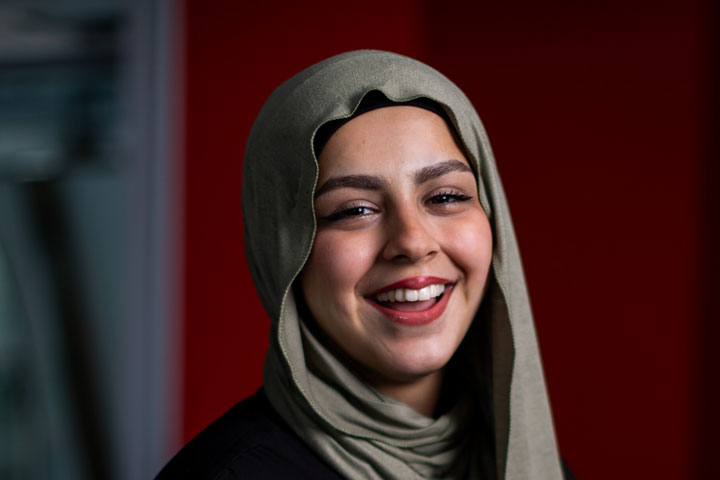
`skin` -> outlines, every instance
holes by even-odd
[[[318,227],[310,257],[299,278],[306,302],[316,322],[329,341],[364,379],[380,392],[405,403],[427,416],[433,416],[440,395],[445,367],[466,334],[482,298],[492,256],[492,235],[488,220],[478,200],[476,181],[467,161],[443,119],[430,111],[412,106],[391,106],[370,111],[349,121],[330,137],[319,158],[319,175],[315,204]],[[450,280],[453,284],[447,307],[440,317],[426,325],[404,325],[393,321],[373,306],[373,292],[397,281],[417,276],[434,276]]]

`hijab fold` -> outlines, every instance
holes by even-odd
[[[246,253],[255,285],[272,322],[264,373],[265,390],[272,404],[294,431],[340,473],[349,478],[435,478],[562,479],[560,465],[528,296],[508,207],[485,131],[470,102],[455,85],[436,70],[412,59],[388,52],[364,50],[341,54],[314,65],[279,86],[266,102],[252,128],[245,155],[242,190]],[[457,367],[473,374],[472,387],[448,412],[435,419],[424,416],[403,403],[380,394],[351,371],[347,364],[317,337],[291,286],[310,254],[316,227],[312,201],[318,174],[314,137],[319,128],[327,123],[352,116],[368,92],[379,92],[391,101],[400,103],[426,98],[443,108],[476,172],[480,200],[490,220],[494,236],[492,265],[484,301],[461,348],[462,357],[452,361],[468,363]]]

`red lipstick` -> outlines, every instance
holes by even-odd
[[[431,276],[420,276],[404,279],[399,281],[385,286],[369,294],[370,297],[386,291],[400,288],[413,289],[420,289],[432,284],[448,284],[453,282],[447,279]]]
[[[442,315],[449,301],[454,285],[449,285],[445,290],[439,300],[428,309],[420,311],[402,311],[386,307],[374,301],[368,300],[373,306],[387,317],[390,321],[400,324],[411,326],[419,326],[431,323]]]
[[[391,308],[380,303],[371,298],[367,298],[371,305],[382,313],[391,321],[400,324],[411,326],[419,326],[431,323],[443,314],[453,290],[454,285],[450,280],[437,277],[427,276],[422,276],[405,279],[386,286],[374,292],[370,296],[374,296],[383,292],[400,288],[415,289],[420,289],[432,284],[446,284],[445,290],[438,300],[425,310],[413,311],[407,311]]]

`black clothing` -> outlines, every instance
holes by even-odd
[[[201,432],[176,454],[157,476],[156,480],[195,479],[199,480],[266,479],[294,479],[339,480],[343,478],[300,439],[275,411],[261,388],[255,395],[239,403]],[[563,463],[563,472],[566,480],[576,480]]]
[[[255,395],[237,404],[194,438],[176,454],[157,476],[156,480],[198,479],[215,480],[248,479],[300,479],[339,480],[343,478],[301,440],[275,411],[261,388]]]

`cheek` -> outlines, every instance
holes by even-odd
[[[485,215],[481,213],[454,223],[452,227],[448,232],[446,249],[454,261],[461,267],[468,277],[468,280],[484,284],[492,257],[492,234],[489,223]]]
[[[318,232],[309,260],[302,274],[302,281],[306,296],[319,297],[336,304],[345,302],[344,298],[354,293],[359,282],[371,267],[375,256],[372,251],[371,240],[362,235],[345,232]]]

